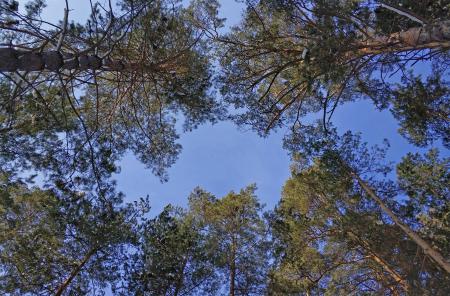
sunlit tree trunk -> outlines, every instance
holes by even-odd
[[[407,281],[390,266],[388,262],[387,262],[371,248],[369,244],[366,240],[362,239],[356,235],[352,232],[348,232],[349,237],[360,245],[368,255],[368,257],[382,267],[382,269],[388,273],[396,283],[400,284],[406,293],[410,291],[410,287]]]
[[[358,174],[352,171],[351,174],[357,181],[362,188],[380,207],[392,220],[399,228],[419,246],[421,247],[424,253],[432,258],[441,268],[450,273],[450,263],[436,250],[427,242],[424,240],[407,225],[402,222],[396,215],[382,200],[366,182],[360,178]]]
[[[405,31],[394,33],[388,36],[374,36],[357,45],[357,52],[364,55],[369,55],[386,53],[391,52],[399,52],[411,50],[439,48],[450,48],[450,19],[433,24],[411,28]]]
[[[369,258],[376,262],[379,266],[389,274],[395,282],[400,284],[405,291],[405,292],[409,292],[411,290],[408,282],[390,266],[388,262],[387,262],[373,250],[370,246],[369,242],[361,238],[354,233],[348,230],[347,234],[351,240],[355,242],[362,248]],[[323,204],[329,203],[325,196],[319,194],[318,197]],[[337,206],[335,211],[340,212]]]

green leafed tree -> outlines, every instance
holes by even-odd
[[[403,84],[397,84],[390,95],[387,96],[391,109],[393,115],[400,123],[399,133],[405,137],[412,143],[418,146],[424,147],[431,144],[435,141],[441,139],[445,147],[449,148],[450,120],[449,122],[450,98],[448,79],[441,79],[437,73],[428,76],[426,80],[419,76],[409,75],[403,79]]]
[[[268,246],[267,236],[268,232],[262,216],[262,206],[255,195],[256,186],[252,185],[243,189],[238,193],[231,192],[225,196],[219,199],[209,193],[199,189],[194,190],[189,199],[189,210],[202,227],[205,235],[208,239],[213,256],[215,268],[220,275],[222,281],[230,296],[239,295],[261,295],[265,293],[266,283],[266,274],[269,261],[267,256]],[[220,290],[215,293],[220,296]]]
[[[118,295],[162,295],[169,296],[203,294],[211,294],[219,289],[215,268],[213,264],[214,250],[209,247],[207,235],[203,234],[191,215],[182,209],[173,207],[169,205],[156,217],[145,222],[139,235],[139,240],[135,248],[134,254],[127,263],[124,282],[126,283],[123,287],[117,286]]]
[[[412,153],[407,154],[397,166],[397,173],[399,186],[402,192],[409,197],[401,208],[402,214],[406,219],[419,226],[421,235],[425,237],[433,243],[433,247],[437,249],[443,254],[450,254],[449,246],[450,232],[450,187],[449,158],[440,157],[438,149],[431,149],[426,154]]]
[[[107,287],[120,279],[123,264],[127,261],[127,246],[134,241],[138,226],[138,219],[147,209],[146,202],[123,206],[119,206],[121,199],[120,195],[116,197],[115,203],[105,208],[104,204],[96,202],[95,195],[78,192],[59,192],[28,187],[24,182],[7,174],[1,174],[0,205],[0,294],[8,295],[102,295]]]
[[[265,135],[274,128],[285,126],[292,128],[292,133],[301,133],[302,120],[307,114],[318,116],[326,127],[339,105],[361,99],[369,99],[379,108],[389,108],[401,124],[401,132],[413,143],[422,146],[440,138],[447,146],[449,129],[448,80],[450,36],[449,1],[371,1],[249,0],[241,23],[226,34],[214,34],[215,30],[211,28],[210,33],[216,41],[222,68],[219,85],[226,101],[238,109],[234,117],[238,124],[249,125],[261,134]]]
[[[192,7],[183,8],[179,1],[147,1],[91,2],[90,15],[84,25],[71,20],[70,1],[66,1],[66,9],[61,12],[61,21],[57,23],[44,22],[41,17],[45,7],[45,1],[35,0],[24,6],[16,1],[0,1],[0,45],[0,88],[1,92],[0,113],[0,152],[4,170],[24,171],[31,170],[42,173],[49,182],[59,182],[96,190],[101,197],[110,184],[108,180],[111,174],[120,171],[117,163],[125,153],[131,152],[164,181],[167,177],[165,169],[174,163],[181,148],[177,141],[180,132],[191,130],[206,121],[215,121],[222,112],[211,91],[210,49],[201,30],[196,27],[191,20]]]
[[[199,188],[195,189],[189,197],[189,207],[185,210],[168,205],[156,218],[145,221],[139,235],[139,240],[131,252],[130,260],[126,263],[125,276],[121,285],[117,285],[114,290],[120,295],[132,294],[140,295],[260,295],[266,292],[266,275],[269,263],[268,250],[268,229],[262,214],[262,208],[255,195],[256,186],[252,185],[236,193],[232,192],[220,199]]]
[[[448,282],[448,251],[446,247],[448,217],[448,175],[447,160],[438,158],[437,153],[433,150],[424,157],[410,154],[398,166],[398,183],[391,181],[386,176],[390,167],[384,164],[385,149],[377,148],[369,149],[358,136],[347,133],[340,137],[318,143],[316,139],[318,130],[311,133],[311,139],[303,142],[303,153],[293,167],[293,176],[285,185],[282,199],[273,216],[276,266],[271,274],[271,289],[280,295],[304,292],[313,295],[346,295],[350,293],[371,294],[405,295],[417,293],[424,295],[445,295],[448,288],[444,282]]]
[[[399,270],[398,265],[409,263],[391,257],[395,249],[410,242],[397,239],[403,235],[397,229],[383,223],[381,213],[357,194],[348,197],[350,205],[346,205],[338,198],[348,190],[348,182],[332,183],[316,166],[294,175],[285,185],[282,199],[273,216],[273,222],[275,244],[274,255],[276,262],[274,270],[270,274],[270,291],[275,295],[297,295],[301,293],[308,295],[347,295],[352,293],[365,294],[402,295],[411,290],[405,275]]]

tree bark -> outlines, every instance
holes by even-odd
[[[78,70],[82,71],[89,70],[115,71],[126,72],[135,72],[139,71],[145,73],[153,73],[159,71],[164,71],[168,72],[173,71],[177,73],[186,73],[186,68],[181,61],[180,63],[174,62],[170,63],[166,62],[161,63],[149,64],[130,62],[125,62],[108,58],[101,58],[95,55],[83,54],[78,56],[55,51],[48,51],[40,53],[23,51],[12,48],[0,48],[0,72],[5,72],[26,71],[30,72],[35,71],[44,71],[44,70],[57,72],[63,70]]]
[[[450,273],[450,263],[436,250],[432,246],[413,231],[409,226],[405,224],[398,218],[394,212],[393,213],[382,200],[367,183],[360,178],[360,176],[353,171],[351,171],[351,175],[356,179],[358,183],[363,189],[380,207],[392,220],[399,228],[419,246],[421,247],[425,254],[429,256],[443,269],[448,273]]]
[[[369,243],[352,232],[348,230],[347,234],[350,238],[350,239],[354,241],[359,245],[369,254],[370,258],[380,265],[384,270],[390,274],[394,281],[400,284],[406,292],[411,291],[409,283],[399,274],[383,259],[371,248]],[[329,203],[325,196],[319,193],[318,197],[323,204],[325,205]],[[342,215],[341,211],[336,207],[335,208],[336,212]]]
[[[388,36],[375,36],[357,44],[357,52],[362,55],[370,55],[394,52],[400,52],[404,51],[425,49],[442,48],[450,48],[450,19],[432,24],[426,25],[422,27],[417,27],[411,28],[405,31],[394,33]],[[353,55],[350,52],[349,55]]]
[[[385,271],[389,273],[389,275],[393,278],[396,283],[400,284],[404,291],[408,294],[410,290],[408,283],[394,270],[380,257],[376,254],[374,253],[370,253],[369,257],[374,261],[380,265]],[[389,288],[394,294],[399,295],[399,294],[395,288],[390,284]]]
[[[84,266],[90,259],[98,250],[97,248],[92,248],[84,257],[82,260],[71,273],[67,279],[59,286],[55,293],[55,296],[61,296],[62,294],[76,276],[77,276]]]

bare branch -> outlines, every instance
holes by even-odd
[[[423,26],[429,23],[426,19],[410,11],[400,7],[392,5],[387,4],[383,1],[380,1],[380,7],[383,7],[398,14],[406,17],[416,22],[421,24]]]
[[[65,0],[66,8],[65,6],[64,13],[64,17],[62,31],[57,44],[56,51],[59,51],[61,48],[63,41],[64,38],[67,31],[68,18],[69,12],[68,0]]]

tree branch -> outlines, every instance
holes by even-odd
[[[378,1],[380,2],[380,6],[398,14],[406,17],[415,22],[419,23],[423,26],[429,23],[426,19],[412,12],[401,7],[396,6],[387,4],[383,1]]]
[[[98,250],[97,248],[92,248],[84,257],[82,260],[71,273],[69,277],[59,286],[55,293],[55,296],[61,296],[62,294],[72,281],[79,273],[84,266],[90,259]]]

